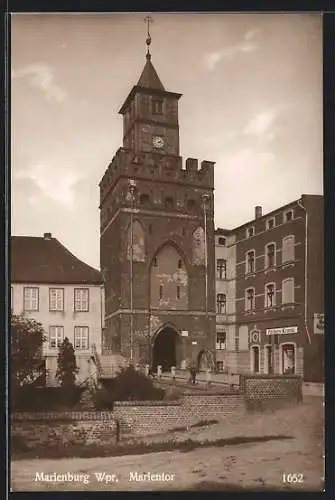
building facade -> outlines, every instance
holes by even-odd
[[[47,373],[47,385],[57,385],[56,377],[58,348],[66,336],[73,345],[79,370],[77,378],[79,383],[84,381],[90,374],[90,361],[93,344],[98,353],[101,352],[102,329],[104,322],[104,288],[100,272],[84,263],[71,254],[60,242],[49,233],[45,233],[43,237],[35,237],[15,236],[11,237],[11,309],[13,314],[23,314],[39,322],[43,325],[47,339],[43,346],[43,356]]]
[[[123,120],[123,144],[108,167],[100,183],[101,232],[100,237],[101,266],[106,286],[106,331],[104,342],[106,350],[111,349],[136,362],[144,362],[167,370],[174,366],[181,368],[195,362],[202,368],[214,363],[216,338],[215,313],[214,200],[214,163],[188,158],[184,164],[179,152],[178,104],[181,94],[166,91],[153,66],[148,52],[144,69],[137,84],[133,88],[120,109]]]
[[[236,261],[235,284],[236,302],[235,311],[236,315],[235,332],[236,346],[236,357],[231,359],[227,344],[225,360],[227,367],[230,371],[275,374],[294,373],[303,376],[305,380],[323,380],[323,314],[324,310],[323,273],[323,196],[303,195],[301,198],[264,216],[261,207],[255,207],[255,216],[253,220],[229,232],[226,241],[234,237],[236,241],[231,245],[236,248],[231,253]],[[216,246],[216,255],[217,267],[221,254]],[[217,280],[217,300],[221,290]],[[220,315],[217,315],[217,330],[220,324]]]

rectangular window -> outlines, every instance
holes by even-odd
[[[224,370],[224,362],[222,361],[217,361],[216,364],[216,370],[218,373],[222,373]]]
[[[64,289],[60,288],[50,288],[49,291],[49,310],[52,311],[63,311],[64,309]]]
[[[50,326],[49,329],[49,348],[58,348],[63,341],[64,334],[64,330],[63,326]]]
[[[274,306],[275,304],[275,292],[276,294],[275,288],[275,284],[267,284],[265,288],[265,308],[270,308]]]
[[[287,211],[284,215],[284,220],[285,222],[289,222],[289,221],[293,220],[293,211],[291,210],[289,211]]]
[[[270,244],[266,246],[266,267],[269,268],[273,267],[276,265],[275,260],[275,244]]]
[[[254,273],[255,271],[255,253],[254,251],[250,251],[247,253],[246,260],[246,270],[247,274]]]
[[[282,303],[285,304],[293,304],[295,299],[294,298],[294,280],[292,277],[282,281]]]
[[[246,311],[253,311],[255,308],[255,290],[252,288],[246,290]]]
[[[74,329],[74,346],[76,350],[83,350],[88,349],[89,345],[89,328],[85,326],[76,326]]]
[[[163,102],[164,101],[160,100],[153,99],[152,102],[152,114],[154,114],[158,115],[163,114]]]
[[[217,259],[217,278],[220,279],[226,279],[227,269],[227,261],[224,259]]]
[[[225,350],[226,348],[226,332],[218,332],[216,336],[216,350]]]
[[[249,227],[247,230],[247,238],[250,238],[254,236],[254,227]]]
[[[177,289],[177,299],[180,299],[180,287],[178,284]]]
[[[226,242],[226,239],[222,237],[219,237],[218,240],[218,244],[222,246],[225,246]]]
[[[75,311],[88,312],[89,310],[89,289],[85,288],[78,288],[74,289],[74,309]]]
[[[39,308],[39,288],[37,287],[25,287],[24,290],[24,311],[37,311]]]
[[[161,284],[159,288],[159,294],[161,300],[163,297],[163,285]]]
[[[295,240],[293,235],[291,235],[284,238],[282,244],[282,263],[290,262],[295,260]]]
[[[221,293],[219,294],[217,294],[217,314],[226,314],[226,295]]]
[[[274,228],[275,223],[275,219],[273,218],[269,219],[268,218],[266,225],[268,230],[272,229],[273,228]]]

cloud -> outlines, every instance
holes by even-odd
[[[205,55],[204,61],[206,68],[210,71],[214,70],[217,65],[221,60],[226,59],[230,59],[234,56],[239,53],[249,53],[255,51],[258,47],[258,43],[257,39],[259,34],[259,30],[255,29],[247,31],[244,36],[242,40],[238,43],[222,48],[221,50],[212,52]]]
[[[45,197],[50,199],[68,209],[74,208],[75,204],[75,198],[74,185],[78,182],[78,178],[72,170],[62,171],[49,165],[41,164],[35,164],[25,170],[21,170],[14,174],[14,180],[23,180],[25,179],[33,181]],[[39,195],[35,194],[29,196],[29,202],[34,205],[38,204]]]
[[[32,86],[41,90],[45,95],[47,100],[60,103],[66,99],[66,91],[56,84],[53,68],[49,66],[42,64],[33,64],[17,70],[13,69],[11,73],[12,78],[14,79],[26,77],[29,77],[29,82]]]

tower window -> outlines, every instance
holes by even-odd
[[[177,285],[177,299],[180,299],[180,287],[181,286]]]
[[[181,269],[182,267],[182,261],[180,258],[178,261],[178,269]]]
[[[161,300],[163,297],[163,285],[161,284],[159,288],[159,296]]]
[[[187,208],[190,210],[194,210],[196,206],[196,204],[195,200],[191,199],[187,201]]]
[[[153,262],[153,266],[156,267],[158,266],[157,257],[154,257]]]
[[[156,100],[152,100],[152,114],[158,115],[163,114],[163,101],[155,99]]]
[[[148,194],[142,193],[140,196],[140,205],[145,206],[149,204],[150,200],[150,198]]]

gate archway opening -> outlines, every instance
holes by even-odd
[[[177,365],[177,342],[179,337],[177,332],[174,328],[170,326],[166,326],[159,331],[155,338],[153,346],[153,352],[152,363],[154,371],[156,371],[158,365],[162,365],[162,371],[170,371],[171,367]]]

